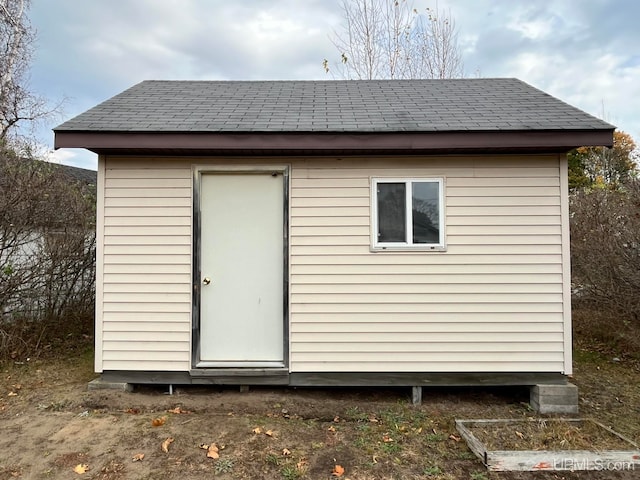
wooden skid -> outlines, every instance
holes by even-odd
[[[573,450],[564,450],[542,451],[533,450],[513,451],[487,450],[483,443],[474,435],[468,427],[479,426],[490,424],[511,424],[522,423],[524,420],[500,419],[484,419],[480,420],[455,420],[456,428],[473,452],[485,465],[491,471],[567,471],[590,470],[625,470],[629,471],[640,470],[640,447],[632,441],[598,422],[592,420],[576,419],[545,419],[545,422],[560,421],[574,423],[589,421],[604,429],[629,444],[629,450],[603,451]]]

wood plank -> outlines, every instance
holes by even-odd
[[[165,197],[159,196],[155,197],[144,197],[140,196],[138,197],[130,196],[128,197],[115,197],[105,198],[105,206],[111,209],[118,208],[127,208],[146,209],[152,207],[191,207],[192,203],[192,199],[186,196],[174,197],[169,196]]]
[[[482,373],[460,372],[355,372],[329,372],[325,373],[321,371],[312,372],[296,371],[292,370],[289,383],[293,386],[372,386],[412,386],[416,385],[440,387],[475,386],[505,386],[532,385],[540,383],[552,384],[566,382],[565,377],[556,373],[541,372],[537,373]]]
[[[556,451],[534,450],[507,451],[497,450],[487,450],[486,446],[473,434],[472,427],[477,426],[501,424],[507,425],[520,423],[526,420],[496,419],[481,419],[479,420],[456,420],[456,428],[472,450],[485,464],[490,471],[569,471],[592,470],[604,471],[612,469],[620,470],[623,465],[629,470],[634,470],[636,465],[640,467],[640,452],[637,445],[614,431],[595,422],[611,433],[628,442],[630,448],[625,451],[554,450]],[[544,422],[556,422],[583,423],[583,419],[546,418]],[[538,421],[536,418],[528,421]]]
[[[513,332],[496,330],[483,331],[476,326],[468,332],[458,331],[393,331],[392,325],[388,325],[387,331],[370,332],[366,325],[360,324],[361,330],[355,332],[342,329],[331,331],[332,324],[324,324],[330,328],[324,331],[317,331],[300,332],[294,327],[291,333],[291,351],[308,352],[331,352],[331,345],[335,346],[337,352],[359,351],[364,352],[386,351],[391,352],[412,351],[416,352],[445,351],[449,348],[453,351],[464,352],[466,348],[469,352],[480,351],[492,352],[541,351],[562,352],[562,331],[537,333],[531,331]],[[522,345],[522,350],[516,346]]]

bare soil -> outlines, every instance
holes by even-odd
[[[410,406],[410,389],[324,389],[252,388],[245,394],[234,388],[177,388],[171,396],[165,387],[137,389],[134,393],[111,391],[87,391],[87,382],[93,378],[90,353],[63,360],[42,360],[4,365],[0,370],[0,479],[194,479],[209,478],[232,479],[475,479],[638,479],[640,471],[501,473],[488,472],[455,431],[455,418],[541,418],[529,409],[527,389],[425,389],[421,407]],[[577,352],[575,380],[581,391],[581,417],[591,417],[640,442],[640,371],[637,366],[596,354]],[[215,444],[220,458],[207,458],[209,445]],[[87,468],[86,473],[73,472],[79,466]]]

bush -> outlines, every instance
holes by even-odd
[[[574,302],[576,309],[597,311],[600,319],[603,313],[610,320],[605,329],[618,336],[625,331],[636,332],[640,324],[640,181],[634,178],[618,189],[596,188],[574,192],[570,198],[571,222],[571,253]]]
[[[44,346],[57,342],[62,344],[70,337],[91,334],[95,295],[95,186],[70,177],[63,167],[31,159],[19,158],[9,151],[3,149],[0,153],[0,358],[37,355]]]

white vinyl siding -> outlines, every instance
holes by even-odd
[[[568,215],[559,178],[564,160],[556,155],[401,158],[286,159],[291,165],[290,196],[290,289],[289,322],[290,371],[295,372],[570,372],[568,233],[562,226],[562,217]],[[104,189],[104,198],[98,202],[98,230],[104,241],[98,247],[96,369],[107,370],[189,371],[191,367],[192,210],[191,177],[192,162],[213,164],[212,159],[101,158],[99,187]],[[370,178],[444,178],[447,252],[394,251],[371,252]],[[273,163],[273,159],[235,159],[234,164]]]
[[[190,370],[191,316],[191,228],[192,207],[190,163],[158,159],[148,160],[108,157],[101,160],[104,180],[103,219],[102,224],[104,241],[99,259],[102,291],[98,295],[98,320],[102,325],[98,348],[102,352],[95,364],[98,370],[133,370],[186,371]]]
[[[377,371],[470,372],[565,372],[565,306],[563,302],[563,258],[561,216],[560,160],[557,156],[475,157],[420,159],[377,159],[309,160],[294,164],[291,183],[291,312],[290,353],[292,372],[373,372]],[[370,252],[370,178],[445,178],[446,252]]]

